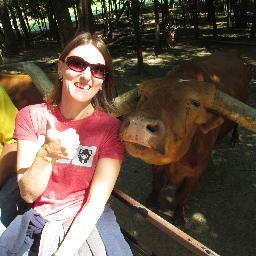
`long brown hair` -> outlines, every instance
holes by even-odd
[[[82,32],[75,36],[67,45],[62,52],[58,60],[64,62],[67,56],[71,50],[81,45],[91,44],[97,48],[101,53],[103,55],[108,72],[103,83],[102,90],[99,91],[92,100],[93,107],[104,109],[102,110],[107,110],[111,108],[110,104],[113,98],[117,96],[117,93],[115,85],[114,76],[113,66],[111,57],[106,45],[101,38],[97,35],[86,32]],[[50,105],[57,105],[61,102],[62,86],[62,81],[60,78],[55,84],[53,93],[45,98],[46,103]]]

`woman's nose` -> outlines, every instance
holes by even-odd
[[[90,80],[91,78],[91,72],[90,67],[88,67],[82,72],[81,77],[83,79]]]

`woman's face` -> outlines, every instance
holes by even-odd
[[[75,71],[69,68],[65,62],[60,61],[58,68],[59,77],[63,78],[62,99],[64,101],[70,97],[74,100],[81,103],[85,102],[87,103],[91,101],[92,99],[98,92],[101,88],[103,81],[103,79],[98,78],[92,75],[91,68],[88,66],[84,71],[80,72]],[[105,61],[103,56],[97,48],[91,44],[81,45],[77,47],[70,51],[66,58],[66,59],[71,56],[77,56],[81,58],[85,61],[90,64],[101,64],[105,65]]]

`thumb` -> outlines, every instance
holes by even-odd
[[[51,116],[47,111],[46,113],[46,122],[47,120],[46,126],[46,130],[52,129],[57,130],[55,126],[55,124],[53,116]]]

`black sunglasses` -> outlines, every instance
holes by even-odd
[[[65,62],[68,67],[72,70],[78,72],[82,72],[88,67],[90,67],[91,73],[94,77],[101,79],[105,79],[106,76],[108,72],[107,73],[107,68],[105,65],[97,63],[98,64],[91,64],[86,61],[82,58],[78,56],[70,56],[66,58],[64,62]]]

